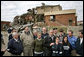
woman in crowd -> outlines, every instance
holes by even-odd
[[[71,54],[71,47],[69,42],[68,41],[67,34],[65,37],[64,35],[63,42],[63,56],[70,56]]]
[[[63,47],[62,44],[59,43],[59,37],[56,37],[54,45],[52,47],[52,56],[62,56],[63,51]]]
[[[34,56],[43,56],[43,42],[44,42],[42,38],[41,37],[41,33],[38,33],[37,37],[34,41]]]

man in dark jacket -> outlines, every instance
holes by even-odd
[[[13,35],[13,37],[8,43],[8,49],[7,49],[9,53],[10,51],[11,55],[12,56],[20,56],[23,50],[23,48],[22,43],[18,37],[18,33],[15,32],[11,35]]]
[[[54,36],[57,37],[58,36],[58,32],[57,28],[53,28]]]
[[[43,27],[42,30],[42,39],[45,39],[48,35],[46,27]]]
[[[79,37],[77,38],[76,45],[76,52],[77,54],[75,55],[79,56],[83,56],[83,30],[80,30],[79,33]]]
[[[48,35],[46,27],[44,27],[43,26],[42,31],[41,35],[43,36],[41,36],[44,41],[47,36],[48,38]],[[44,48],[43,56],[46,56],[46,48]]]
[[[60,29],[59,39],[59,43],[61,43],[62,45],[63,38],[65,35],[64,30],[62,29]]]
[[[52,51],[51,46],[54,45],[55,40],[55,36],[53,36],[53,30],[50,30],[49,33],[48,38],[47,36],[44,40],[44,42],[45,40],[44,45],[46,52],[45,51],[46,55],[44,56],[51,56],[52,55]]]

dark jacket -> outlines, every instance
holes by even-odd
[[[37,39],[37,36],[35,35],[33,35],[34,40]]]
[[[52,38],[50,36],[48,36],[44,39],[44,47],[45,49],[44,50],[46,52],[47,55],[46,56],[51,56],[52,50],[50,45],[50,43],[54,43],[55,42],[55,37],[53,35]],[[53,38],[53,39],[52,39]]]
[[[11,52],[9,53],[16,55],[20,55],[22,53],[23,49],[22,42],[20,40],[16,41],[13,39],[11,39],[8,43],[8,47],[9,51],[7,52]]]
[[[65,34],[57,36],[59,37],[59,42],[62,42],[63,40],[63,36],[64,38]]]
[[[63,42],[63,56],[70,56],[71,54],[71,45],[68,43]],[[66,48],[67,46],[67,50]],[[68,49],[68,47],[69,47],[69,48]]]
[[[56,42],[52,47],[52,56],[62,56],[63,51],[63,47],[62,44],[59,43],[57,46]],[[61,54],[61,52],[62,52],[62,53]]]
[[[11,33],[12,32],[12,28],[9,28],[8,31],[8,33]]]
[[[48,33],[44,34],[42,32],[42,39],[45,39],[49,34]]]
[[[77,38],[76,45],[76,51],[78,54],[83,56],[83,41],[80,46],[80,38]]]
[[[45,41],[44,46],[50,50],[51,50],[50,43],[54,43],[55,41],[55,36],[50,37],[49,35],[43,40]],[[52,40],[52,38],[53,38],[53,39]]]
[[[9,35],[9,40],[13,38],[12,34]]]

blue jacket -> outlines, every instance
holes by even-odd
[[[74,49],[76,48],[76,44],[77,38],[75,36],[69,37],[69,34],[68,36],[68,40],[71,45],[71,48]]]
[[[9,51],[8,52],[12,53],[10,54],[20,55],[22,53],[23,49],[22,43],[21,40],[18,39],[18,41],[16,41],[13,39],[11,39],[8,43],[8,47]]]

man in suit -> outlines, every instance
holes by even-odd
[[[44,41],[44,46],[46,50],[46,55],[44,56],[51,56],[52,52],[51,53],[52,49],[51,51],[52,44],[53,46],[55,41],[55,36],[53,34],[53,30],[51,30],[50,29],[49,34],[44,40],[45,42]]]
[[[44,41],[47,36],[48,38],[49,33],[48,35],[47,29],[48,28],[44,27],[43,26],[41,36]],[[46,56],[46,47],[44,47],[43,57],[44,56]]]
[[[47,29],[48,28],[44,27],[42,29],[42,39],[44,39],[50,34],[47,33]]]
[[[79,56],[83,56],[83,30],[79,30],[79,36],[76,42],[76,52],[77,54],[75,55]]]

